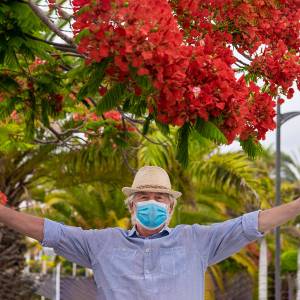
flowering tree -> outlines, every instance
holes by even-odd
[[[24,141],[39,143],[56,143],[68,146],[80,137],[74,133],[83,132],[87,138],[80,141],[85,143],[103,136],[109,127],[109,134],[115,133],[112,138],[127,135],[129,131],[146,136],[151,122],[167,135],[171,127],[177,130],[178,153],[177,157],[183,164],[187,164],[188,150],[188,137],[191,130],[195,130],[201,135],[218,143],[229,144],[237,138],[243,147],[251,156],[259,150],[259,140],[264,139],[267,131],[275,128],[274,118],[277,95],[294,96],[293,83],[300,87],[299,41],[300,0],[239,0],[235,1],[161,0],[74,0],[70,2],[63,0],[50,0],[45,11],[44,2],[30,0],[25,1],[5,1],[0,4],[0,39],[5,42],[0,49],[1,79],[0,118],[6,122],[19,121],[19,125],[26,124],[24,131],[19,131],[19,143]]]

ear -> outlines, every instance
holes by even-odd
[[[130,205],[129,209],[130,207],[130,212],[133,213],[134,211],[134,202],[131,202]]]

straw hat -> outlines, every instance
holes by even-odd
[[[171,186],[170,179],[166,171],[160,167],[154,166],[145,166],[140,168],[136,174],[133,183],[131,187],[122,187],[122,191],[126,196],[130,196],[132,193],[139,192],[155,192],[166,193],[171,195],[176,198],[180,197],[183,193],[176,191],[172,191]]]

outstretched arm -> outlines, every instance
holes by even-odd
[[[261,211],[260,212],[258,219],[258,227],[259,231],[264,232],[268,231],[287,222],[288,221],[293,219],[299,215],[300,213],[300,197],[292,202]]]
[[[33,216],[27,213],[19,212],[0,204],[0,222],[22,234],[23,234],[39,241],[43,240],[44,219],[39,217]]]
[[[94,229],[84,230],[80,227],[70,226],[45,218],[36,217],[31,215],[8,208],[0,204],[0,222],[13,229],[40,242],[42,246],[52,247],[57,254],[62,256],[73,262],[85,267],[92,268],[92,263],[96,261],[94,253],[100,253],[109,237],[110,233],[110,229]]]

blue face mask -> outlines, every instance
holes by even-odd
[[[145,228],[150,230],[154,230],[158,228],[167,221],[169,215],[166,204],[158,202],[154,200],[150,200],[146,201],[138,202],[136,204],[136,211],[135,216],[136,220],[139,224]]]

